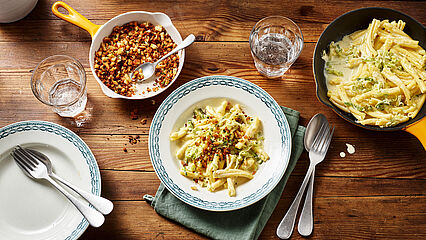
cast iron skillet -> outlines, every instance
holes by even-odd
[[[376,126],[364,125],[357,123],[352,115],[341,110],[332,104],[327,97],[327,90],[326,81],[324,73],[324,68],[325,62],[321,57],[323,50],[328,50],[328,46],[331,41],[337,42],[343,38],[344,36],[359,30],[368,28],[369,23],[375,18],[381,20],[387,19],[390,21],[401,20],[407,23],[404,30],[413,40],[418,40],[421,47],[426,49],[426,28],[416,20],[405,14],[392,9],[384,8],[362,8],[344,14],[333,21],[322,33],[316,45],[313,58],[313,71],[316,84],[316,90],[317,98],[324,104],[330,107],[340,116],[349,122],[360,127],[371,130],[380,131],[389,131],[404,130],[413,134],[421,141],[426,150],[426,118],[424,118],[426,114],[426,104],[424,104],[417,116],[404,123],[391,127],[381,128]]]

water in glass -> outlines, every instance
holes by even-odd
[[[61,55],[49,57],[41,62],[34,72],[32,80],[32,88],[35,95],[41,102],[51,106],[53,111],[64,117],[75,117],[85,110],[87,101],[86,78],[83,67],[74,59],[67,56],[59,56]]]
[[[270,17],[263,19],[256,24],[250,36],[250,46],[255,65],[259,72],[268,77],[277,77],[281,76],[289,69],[300,53],[303,46],[303,36],[302,36],[299,28],[289,19],[282,17],[274,16],[276,17]]]
[[[52,87],[49,92],[49,99],[52,104],[57,105],[66,105],[78,97],[79,93],[81,90],[79,83],[72,79],[62,79],[55,83]],[[87,102],[87,96],[85,95],[80,98],[79,97],[75,103],[65,107],[57,107],[53,110],[58,113],[62,116],[67,116],[72,117],[78,114],[84,110]]]

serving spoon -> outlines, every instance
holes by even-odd
[[[85,191],[73,185],[67,181],[56,175],[52,170],[52,164],[50,160],[47,156],[40,152],[36,150],[26,148],[25,150],[31,154],[45,164],[47,168],[48,174],[51,177],[65,185],[77,193],[86,200],[95,208],[100,212],[105,215],[109,214],[113,209],[113,203],[107,199],[104,198]]]
[[[130,78],[133,79],[134,75],[135,72],[140,70],[141,68],[144,79],[138,79],[138,81],[142,81],[146,80],[150,78],[154,75],[156,67],[159,63],[171,55],[189,46],[194,42],[195,38],[194,34],[190,34],[190,35],[186,37],[184,41],[177,46],[177,47],[153,63],[150,62],[146,62],[142,64],[135,68],[135,70],[131,73]]]
[[[293,202],[277,228],[277,236],[282,239],[289,239],[293,231],[295,220],[299,205],[307,184],[308,180],[311,179],[311,185],[313,185],[313,180],[312,175],[307,173],[298,192]],[[305,149],[309,152],[311,149],[312,145],[320,130],[324,126],[329,126],[328,122],[326,118],[323,114],[319,113],[312,117],[307,126],[305,133],[304,139],[304,143]]]

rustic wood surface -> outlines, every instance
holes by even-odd
[[[320,34],[331,21],[345,12],[367,6],[389,7],[406,13],[422,23],[426,24],[426,3],[419,1],[267,1],[263,0],[249,1],[173,1],[99,0],[87,1],[67,0],[66,2],[94,23],[101,24],[119,14],[129,11],[139,10],[167,13],[183,37],[191,33],[196,35],[196,42],[187,51],[184,68],[177,81],[165,92],[151,99],[136,101],[129,101],[107,98],[101,91],[90,71],[88,56],[91,40],[87,32],[54,16],[50,10],[53,0],[40,0],[33,12],[23,20],[9,24],[0,24],[0,127],[19,121],[33,119],[51,121],[69,128],[78,134],[91,148],[98,162],[102,177],[102,195],[114,201],[115,209],[100,229],[89,228],[80,239],[203,239],[206,238],[158,215],[142,198],[145,193],[154,195],[160,182],[153,170],[148,154],[147,138],[151,120],[160,102],[177,87],[195,78],[210,75],[229,75],[243,78],[259,85],[274,97],[279,104],[298,110],[301,114],[300,124],[306,125],[311,116],[318,112],[323,113],[336,127],[335,136],[326,159],[317,167],[314,200],[314,226],[313,239],[426,239],[426,153],[418,140],[406,132],[372,132],[350,125],[316,99],[312,68],[312,57],[315,44]],[[63,54],[75,57],[81,61],[86,70],[88,79],[88,108],[92,115],[91,121],[78,129],[70,120],[61,118],[37,101],[32,94],[29,83],[32,69],[44,58],[55,54]],[[269,80],[260,75],[254,67],[248,44],[248,36],[253,25],[260,19],[270,15],[282,15],[293,19],[301,28],[304,35],[305,45],[301,56],[281,80]],[[259,239],[277,239],[275,234],[276,228],[297,192],[308,166],[308,155],[304,152],[288,182],[279,203]],[[345,142],[355,145],[356,153],[340,159],[339,153],[346,150]],[[128,136],[140,136],[141,141],[133,145],[128,144]],[[139,117],[136,121],[130,118],[130,112],[137,110]],[[292,238],[302,238],[295,230]],[[146,125],[141,123],[141,119],[147,119]]]

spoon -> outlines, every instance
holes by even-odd
[[[311,176],[310,174],[307,174],[304,179],[302,184],[294,200],[279,225],[276,233],[279,238],[284,239],[289,239],[293,231],[296,216],[299,205],[304,192],[308,181]],[[307,126],[305,133],[304,139],[304,143],[305,149],[309,152],[314,141],[320,130],[322,126],[329,124],[326,118],[323,114],[318,113],[312,117]]]
[[[177,52],[178,51],[183,49],[189,46],[194,42],[195,38],[196,37],[192,34],[188,35],[183,42],[181,43],[174,49],[167,54],[162,57],[155,62],[154,63],[148,62],[146,62],[140,65],[131,73],[130,78],[133,79],[134,73],[135,72],[140,70],[141,69],[144,78],[139,81],[143,81],[150,78],[154,75],[156,67],[159,63],[171,55]]]
[[[65,185],[77,193],[86,200],[94,207],[100,212],[105,215],[109,214],[113,209],[113,203],[107,199],[104,198],[85,191],[75,186],[63,179],[56,175],[52,170],[52,165],[50,160],[47,156],[40,152],[32,149],[25,149],[31,154],[45,164],[47,168],[48,174],[51,177]]]
[[[315,171],[315,166],[320,162],[314,163],[311,160],[310,165],[313,169],[311,175],[309,184],[305,199],[304,205],[299,219],[298,228],[298,232],[303,236],[308,236],[312,233],[313,227],[313,218],[312,203],[313,191]],[[317,117],[317,121],[313,122],[311,128],[316,130],[318,132],[322,124],[329,123],[324,115],[319,113],[314,116],[314,118]],[[314,139],[312,136],[308,137],[307,138],[305,134],[304,143],[305,149],[309,152],[313,143]],[[309,129],[309,123],[308,126]]]

